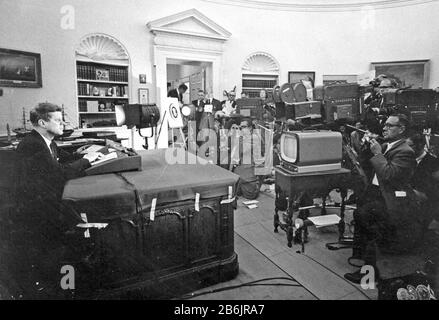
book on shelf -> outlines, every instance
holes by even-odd
[[[77,78],[85,80],[95,80],[115,82],[128,82],[128,71],[127,67],[121,67],[109,66],[101,65],[103,66],[98,66],[87,64],[83,64],[77,63]]]
[[[94,100],[89,100],[86,102],[87,106],[87,112],[99,112],[99,105],[98,101]]]
[[[85,100],[79,100],[78,106],[79,112],[87,112],[87,101]]]

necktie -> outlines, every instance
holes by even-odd
[[[57,155],[56,144],[57,143],[53,142],[50,144],[51,154],[52,152],[52,156],[56,161],[57,159]]]

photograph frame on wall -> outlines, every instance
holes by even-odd
[[[371,62],[371,68],[376,71],[376,76],[384,74],[391,78],[395,79],[399,86],[404,87],[410,87],[414,89],[422,88],[427,89],[429,84],[430,60],[428,59],[423,60],[412,60],[400,61],[378,62]]]
[[[0,86],[7,87],[15,87],[38,88],[42,88],[41,59],[41,55],[37,53],[8,49],[0,48]]]
[[[138,98],[139,104],[149,104],[149,90],[146,88],[139,88],[138,91]]]
[[[139,74],[139,83],[141,84],[145,84],[147,83],[146,78],[146,74]]]
[[[308,78],[311,78],[313,87],[315,83],[315,71],[289,71],[288,74],[288,83],[295,83],[302,82],[302,80],[308,80]]]

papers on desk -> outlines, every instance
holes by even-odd
[[[316,227],[317,228],[329,226],[338,224],[340,221],[340,217],[335,214],[331,214],[329,215],[325,215],[312,217],[308,217],[308,221],[309,219]]]
[[[260,202],[256,200],[246,200],[248,201],[243,201],[243,204],[247,206],[248,209],[253,209],[258,207],[257,204],[258,203]]]
[[[77,139],[66,141],[56,141],[58,147],[67,146],[71,146],[79,144],[99,143],[101,143],[105,141],[105,139],[84,138],[83,138],[81,139]],[[100,146],[103,147],[103,145]]]
[[[243,201],[243,204],[247,205],[256,204],[260,201],[256,200],[246,200],[248,201]]]
[[[95,152],[99,152],[104,148],[105,148],[104,146],[100,145],[91,145],[82,152],[80,153],[86,154],[84,153]]]
[[[99,158],[100,159],[96,161],[91,163],[92,166],[102,163],[109,160],[118,158],[118,156],[116,152],[111,152],[107,154]]]

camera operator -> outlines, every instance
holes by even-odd
[[[372,265],[376,270],[376,249],[378,245],[382,251],[387,250],[397,254],[411,249],[416,245],[422,234],[422,220],[418,214],[419,208],[418,200],[413,189],[409,184],[416,167],[416,159],[415,154],[405,140],[409,124],[406,115],[391,115],[386,121],[383,132],[385,142],[383,146],[374,139],[370,140],[370,150],[373,155],[369,160],[373,168],[373,177],[371,182],[362,198],[358,203],[358,209],[354,214],[355,229],[354,236],[354,246],[353,255],[350,259],[354,258],[363,260],[368,265]],[[363,275],[359,271],[345,274],[345,278],[355,283],[360,283]]]
[[[439,220],[439,205],[438,201],[439,193],[439,159],[430,153],[425,148],[425,139],[423,135],[419,133],[416,133],[408,138],[407,141],[408,145],[414,150],[417,163],[416,169],[411,181],[413,187],[419,198],[423,199],[424,201],[423,211],[425,215],[425,223],[424,227],[427,228],[430,222],[435,218],[435,220]]]

